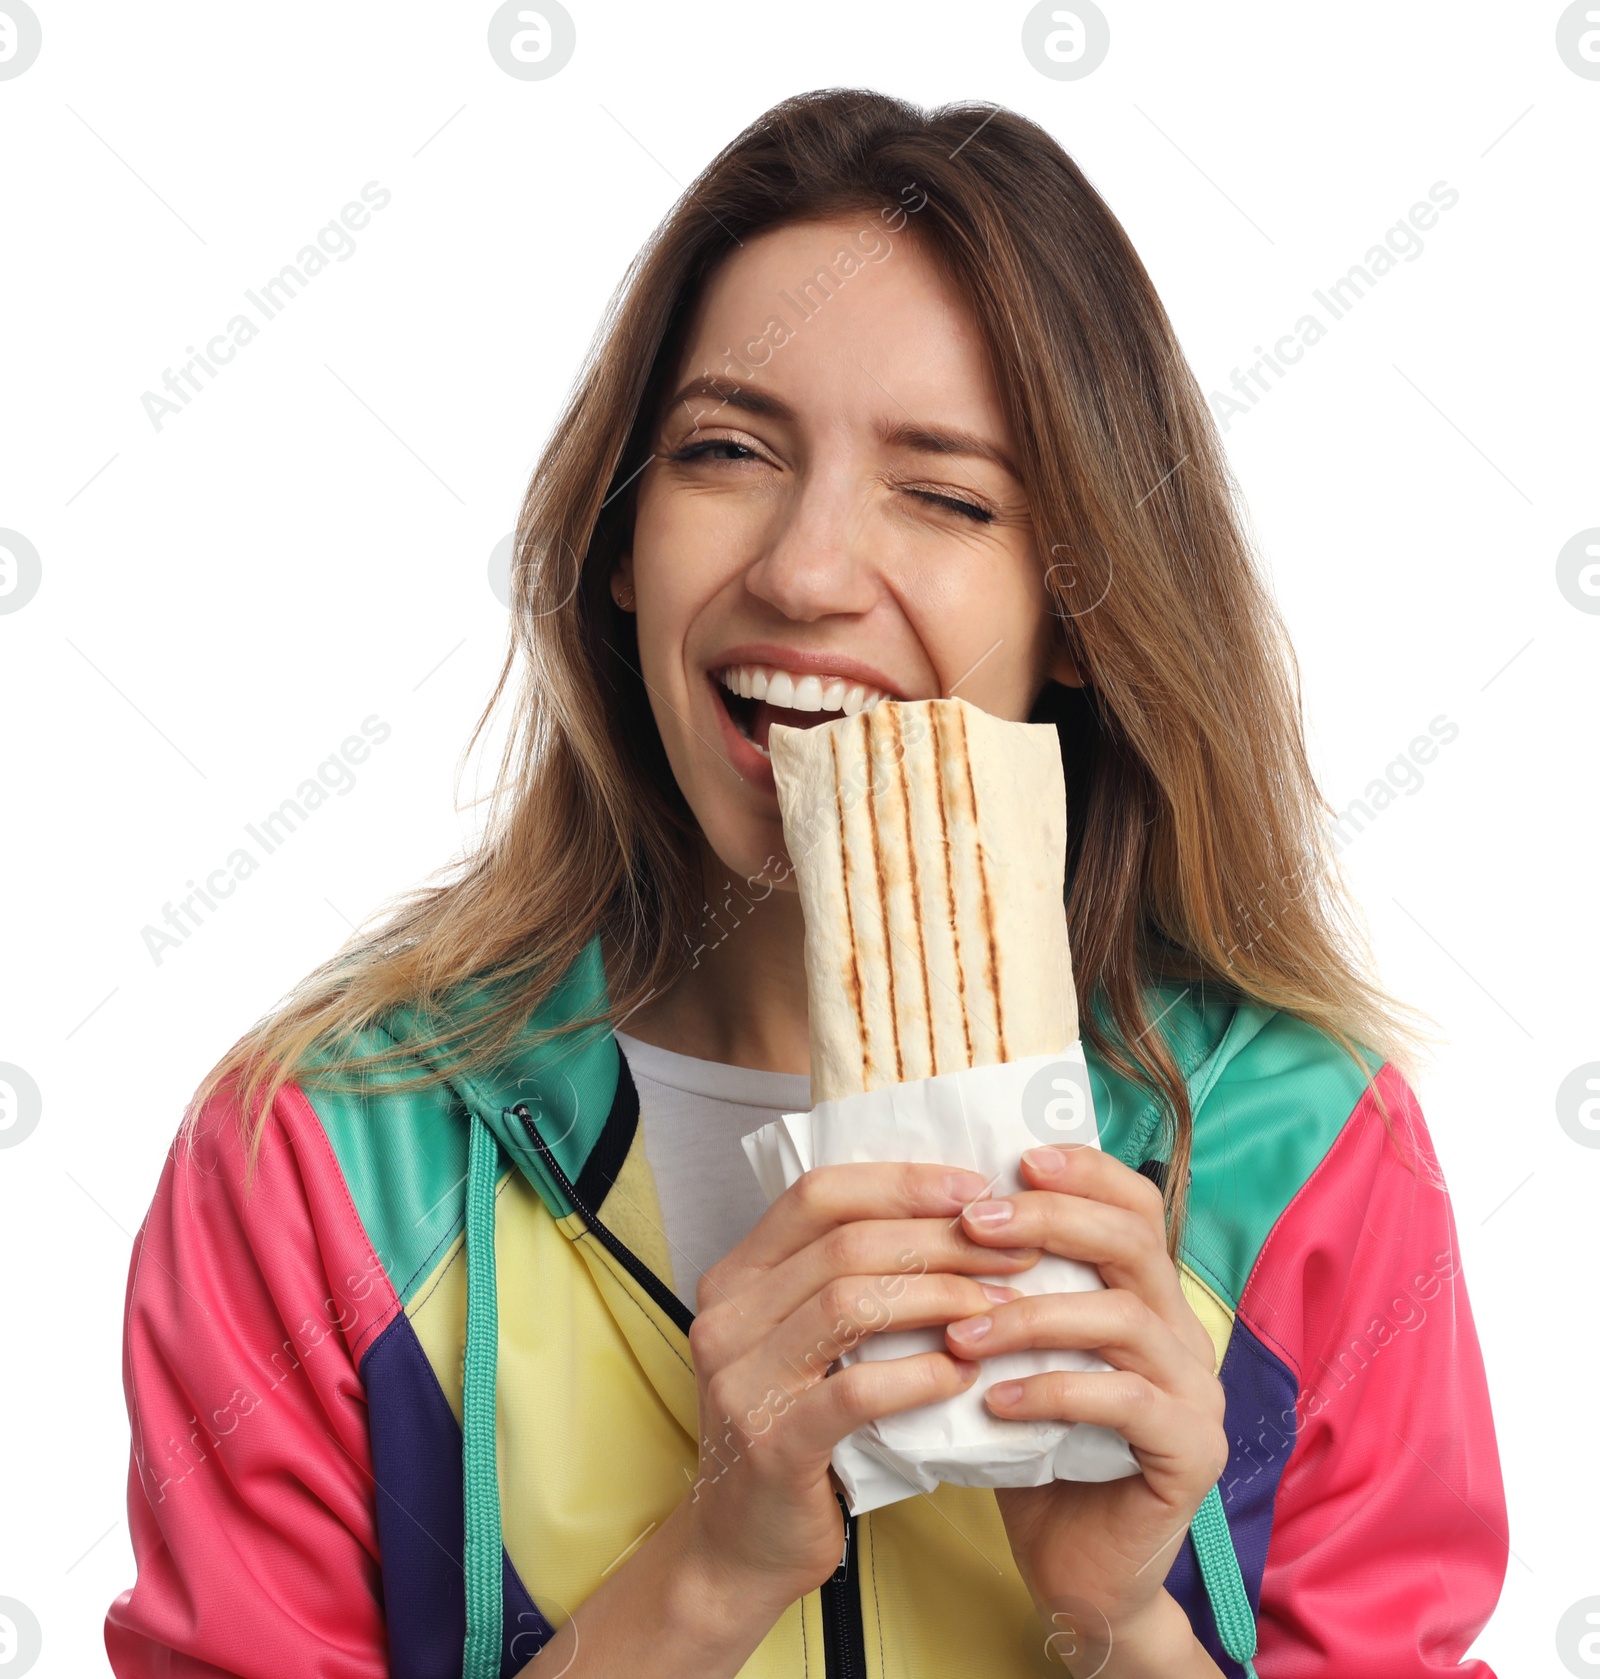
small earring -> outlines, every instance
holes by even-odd
[[[619,581],[613,585],[613,597],[618,607],[626,611],[632,610],[634,603],[634,591],[627,585]]]

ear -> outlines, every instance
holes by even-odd
[[[636,610],[631,550],[621,556],[610,578],[609,587],[613,600],[620,609],[629,612]]]
[[[1082,673],[1068,643],[1065,633],[1058,635],[1048,672],[1049,678],[1063,686],[1078,688],[1086,686],[1086,679]]]

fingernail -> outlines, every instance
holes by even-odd
[[[1021,1400],[1024,1385],[1019,1381],[1008,1381],[996,1385],[988,1390],[988,1399],[993,1404],[1001,1406],[1013,1406]]]
[[[968,1171],[951,1172],[943,1181],[943,1189],[953,1206],[964,1207],[985,1194],[988,1187],[987,1181],[977,1173]]]
[[[1026,1149],[1022,1153],[1021,1159],[1035,1170],[1050,1175],[1060,1172],[1064,1167],[1066,1156],[1064,1151],[1055,1147],[1046,1146]]]
[[[1001,1285],[979,1284],[986,1298],[996,1303],[1003,1303],[1021,1297],[1021,1290]]]
[[[972,1222],[984,1227],[996,1227],[1010,1221],[1014,1213],[1014,1206],[1009,1200],[989,1200],[975,1202],[966,1206],[965,1215]]]
[[[984,1337],[992,1328],[993,1320],[988,1315],[950,1324],[949,1333],[964,1341],[976,1341]]]
[[[952,1360],[964,1384],[970,1383],[977,1375],[979,1366],[976,1362],[956,1358]]]

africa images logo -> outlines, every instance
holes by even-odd
[[[23,0],[4,0],[0,5],[0,81],[16,78],[29,69],[38,57],[42,41],[41,27],[36,14]]]
[[[333,261],[347,262],[359,249],[354,234],[368,227],[373,212],[384,210],[393,198],[388,188],[373,180],[361,187],[359,200],[346,203],[337,218],[330,219],[294,258],[256,288],[246,288],[243,295],[262,324],[244,312],[236,314],[199,349],[194,343],[185,347],[186,360],[176,369],[164,368],[161,391],[142,391],[140,402],[156,433],[166,420],[179,414],[233,361],[239,350],[255,341],[264,324],[273,320]]]
[[[202,880],[187,879],[185,896],[163,905],[162,926],[147,924],[141,930],[141,938],[154,964],[159,967],[169,951],[179,950],[198,928],[258,869],[332,797],[344,797],[357,786],[355,767],[366,762],[374,748],[387,742],[393,733],[390,724],[374,714],[362,721],[359,734],[351,734],[300,783],[293,797],[286,798],[274,809],[243,826],[251,845],[239,845]]]

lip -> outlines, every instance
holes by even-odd
[[[741,777],[757,788],[776,798],[776,782],[770,758],[763,755],[754,744],[743,735],[734,722],[722,697],[725,692],[709,670],[706,679],[723,746],[724,756]],[[744,662],[760,662],[753,659]]]
[[[912,697],[880,670],[858,659],[825,651],[809,651],[772,644],[754,643],[738,645],[715,654],[705,665],[706,674],[715,682],[714,672],[728,667],[747,664],[774,667],[794,673],[836,677],[882,691],[891,699],[904,700]]]

